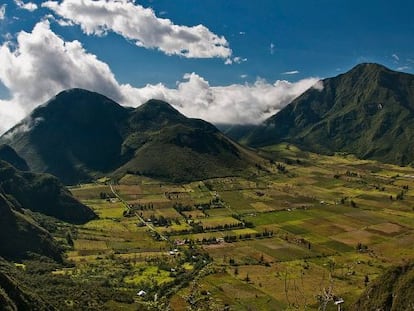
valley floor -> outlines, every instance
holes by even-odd
[[[74,187],[70,190],[77,198],[94,209],[100,218],[81,226],[69,227],[71,248],[65,253],[72,266],[54,269],[51,279],[70,278],[73,283],[92,282],[121,295],[103,295],[96,299],[105,309],[122,310],[161,310],[170,308],[174,310],[222,310],[227,307],[231,310],[317,310],[321,304],[326,303],[326,310],[337,310],[334,302],[343,299],[344,310],[351,305],[371,282],[388,267],[414,258],[414,169],[358,160],[349,155],[322,156],[298,150],[294,146],[282,144],[263,151],[270,161],[259,166],[250,178],[229,177],[177,185],[157,181],[139,176],[127,175],[114,185],[108,180],[102,179],[96,183]],[[68,309],[79,303],[70,297],[62,300]]]

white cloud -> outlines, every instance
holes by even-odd
[[[0,6],[0,20],[6,19],[5,18],[6,14],[6,6],[8,5],[4,4]]]
[[[289,71],[281,73],[284,75],[294,75],[299,73],[299,71],[297,70],[292,70],[294,71]]]
[[[14,0],[15,3],[19,8],[27,10],[31,12],[32,12],[38,9],[38,8],[37,4],[33,3],[34,2],[29,2],[25,3],[21,0]]]
[[[398,55],[394,53],[393,55],[392,53],[392,57],[397,63],[400,59]]]
[[[247,60],[247,58],[235,57],[234,56],[233,61],[234,63],[241,64],[242,62],[246,62]]]
[[[270,54],[273,55],[275,51],[275,44],[274,43],[270,43],[270,49],[269,47],[270,51]]]
[[[242,74],[241,73],[240,78],[244,79],[248,77],[248,75],[246,74]]]
[[[247,62],[248,59],[246,58],[244,58],[237,56],[233,58],[227,58],[224,63],[226,65],[230,65],[235,63],[236,64],[240,64],[244,62]]]
[[[301,80],[295,83],[291,83],[283,80],[276,81],[275,83],[269,83],[259,78],[254,84],[235,84],[227,86],[210,86],[208,81],[194,73],[184,75],[184,80],[178,84],[176,89],[169,89],[162,84],[152,85],[148,85],[143,88],[134,88],[130,86],[122,86],[124,93],[129,95],[129,97],[138,99],[138,102],[144,102],[151,98],[155,98],[167,101],[187,116],[200,118],[215,123],[245,124],[246,123],[255,124],[259,123],[277,112],[288,104],[295,98],[311,87],[315,85],[317,89],[321,89],[322,84],[318,84],[319,79],[313,78]]]
[[[314,89],[319,90],[317,91],[322,91],[324,87],[323,80],[320,80],[316,82],[312,87]]]
[[[0,100],[0,134],[14,125],[26,115],[26,113],[22,108],[16,101],[10,100],[11,101],[4,100]]]
[[[398,71],[406,71],[411,69],[411,67],[409,66],[401,66],[395,69]]]
[[[0,80],[9,91],[12,96],[11,101],[2,101],[0,109],[2,117],[12,120],[0,124],[0,131],[4,130],[13,122],[17,121],[36,106],[44,102],[63,89],[79,87],[97,91],[110,96],[116,100],[122,101],[123,97],[118,84],[108,65],[98,60],[95,55],[87,53],[79,41],[66,42],[52,32],[48,20],[37,23],[31,33],[22,31],[18,34],[16,47],[7,42],[0,46]]]
[[[153,98],[165,100],[190,117],[202,118],[213,123],[258,123],[278,111],[303,92],[317,83],[318,79],[314,78],[305,79],[294,83],[286,81],[277,81],[272,83],[259,79],[253,84],[236,84],[225,86],[211,86],[209,82],[195,73],[186,74],[175,88],[167,88],[164,84],[147,85],[141,88],[137,88],[130,85],[118,83],[108,65],[98,59],[95,55],[88,53],[78,41],[66,42],[51,30],[48,20],[44,20],[36,25],[31,33],[21,31],[17,37],[17,44],[13,49],[8,42],[0,46],[0,79],[9,91],[12,99],[8,101],[0,101],[0,133],[7,129],[30,112],[35,107],[45,102],[59,92],[65,89],[78,87],[101,93],[124,105],[137,106]]]
[[[121,0],[117,1],[111,0],[63,0],[62,2],[52,1],[47,1],[42,3],[42,7],[46,7],[62,17],[80,26],[85,33],[89,35],[96,35],[100,36],[105,35],[108,31],[112,31],[126,38],[135,42],[137,46],[148,48],[155,48],[163,52],[168,55],[177,55],[190,58],[211,58],[215,57],[224,58],[229,58],[232,53],[227,41],[223,36],[219,36],[213,33],[203,25],[199,25],[191,27],[178,25],[173,24],[171,20],[157,17],[152,9],[145,8],[128,0]]]

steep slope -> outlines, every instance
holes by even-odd
[[[412,310],[414,303],[414,263],[410,263],[390,269],[381,276],[370,285],[354,305],[352,309],[355,310],[365,310],[369,311],[384,310],[394,311],[401,310]]]
[[[46,302],[17,281],[13,276],[15,268],[10,264],[0,258],[0,310],[14,311],[35,310],[41,311],[54,310],[51,306],[49,306]]]
[[[414,146],[411,142],[414,138],[414,75],[392,71],[382,66],[375,64],[361,64],[346,73],[333,78],[323,80],[323,90],[318,90],[314,88],[308,90],[277,114],[266,120],[262,126],[249,134],[246,139],[248,144],[256,147],[270,145],[284,141],[290,142],[312,151],[324,153],[339,151],[352,153],[362,158],[368,158],[398,164],[407,164],[414,161]]]
[[[127,173],[142,174],[175,181],[185,181],[215,177],[241,174],[257,160],[257,156],[252,152],[240,146],[227,138],[212,125],[201,120],[187,118],[165,102],[152,100],[136,109],[122,107],[104,96],[84,90],[74,89],[59,94],[44,105],[34,110],[29,117],[2,136],[1,142],[9,144],[26,160],[33,171],[51,173],[60,178],[64,183],[71,184],[92,179],[103,174],[109,175],[113,172],[117,176]]]
[[[3,135],[2,141],[10,144],[20,156],[24,158],[32,170],[36,172],[46,172],[58,177],[65,183],[75,183],[79,181],[87,180],[97,172],[108,171],[116,167],[119,163],[120,148],[122,141],[120,134],[120,125],[128,115],[128,111],[111,100],[99,94],[79,89],[72,89],[61,93],[33,111],[30,116]]]
[[[202,120],[187,118],[165,102],[155,100],[151,100],[131,113],[127,122],[128,126],[128,131],[122,147],[123,154],[129,154],[131,159],[116,171],[116,174],[130,172],[166,179],[178,182],[241,174],[254,160],[254,155],[228,139],[212,125]]]
[[[27,257],[28,253],[35,253],[50,257],[60,261],[61,257],[59,248],[55,244],[53,239],[47,231],[39,226],[36,222],[21,209],[16,207],[7,199],[5,195],[0,192],[0,256],[9,259],[19,259]]]
[[[4,161],[0,161],[0,186],[4,194],[14,197],[15,204],[27,209],[45,214],[72,223],[84,223],[96,217],[95,213],[89,208],[76,200],[64,186],[59,182],[57,178],[47,174],[38,174],[27,172],[23,172],[18,170]]]
[[[1,160],[5,161],[12,165],[16,168],[20,170],[26,171],[30,170],[25,160],[18,155],[15,151],[14,149],[7,145],[3,144],[4,145],[0,145],[0,160]]]

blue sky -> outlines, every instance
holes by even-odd
[[[236,118],[226,118],[233,123],[245,123],[269,116],[264,111],[276,112],[311,83],[313,78],[324,78],[339,74],[362,62],[378,62],[392,69],[414,73],[414,23],[412,17],[414,2],[398,0],[393,1],[377,0],[321,0],[293,1],[261,0],[257,1],[235,0],[207,0],[203,1],[185,0],[138,0],[126,7],[127,0],[118,1],[125,4],[125,11],[119,6],[109,6],[112,1],[99,0],[102,6],[112,10],[110,15],[101,14],[82,6],[78,0],[44,1],[11,0],[0,2],[0,44],[4,46],[0,58],[0,65],[6,68],[10,62],[12,69],[0,69],[0,113],[11,115],[16,119],[62,88],[80,86],[100,91],[124,104],[133,105],[135,95],[137,105],[152,95],[162,97],[192,116],[203,117],[211,121],[221,122],[219,108],[233,107],[252,113],[252,117],[241,115]],[[29,55],[35,50],[45,54],[53,53],[40,43],[48,36],[63,43],[78,41],[83,51],[78,63],[87,62],[76,70],[91,68],[96,64],[89,63],[91,55],[109,68],[99,71],[106,79],[100,79],[95,71],[83,73],[90,81],[83,82],[67,67],[51,61],[60,55],[49,56],[49,60],[36,58],[36,63],[49,64],[51,71],[33,69],[35,62]],[[131,14],[119,25],[112,21],[124,12],[133,12],[132,8],[152,8],[155,16],[154,22],[169,19],[170,25],[146,29],[141,33],[135,32],[143,17]],[[230,102],[230,96],[240,96],[240,102],[254,101],[261,89],[269,99],[264,103],[255,103],[262,110],[255,111],[234,101]],[[176,26],[187,33],[168,40],[156,32],[171,31]],[[197,87],[205,90],[196,107],[190,107],[182,102],[199,93]],[[37,91],[26,91],[27,85],[45,80],[52,87],[43,86]],[[215,108],[216,112],[200,111],[201,107],[213,105],[214,98],[224,103]],[[186,52],[188,43],[200,34],[200,43]],[[15,40],[23,30],[28,34],[20,43]],[[272,104],[270,96],[288,97]],[[280,84],[275,88],[278,80],[288,80],[290,85]],[[9,107],[19,107],[20,111],[12,114]],[[19,79],[23,72],[31,70],[30,75]],[[203,33],[193,27],[201,24],[204,28]],[[43,22],[39,29],[36,36],[33,28]],[[34,101],[30,105],[24,102],[30,100]],[[77,4],[77,11],[73,9],[73,4]],[[63,51],[66,57],[71,51]],[[180,90],[180,82],[185,91]],[[262,83],[258,88],[253,86]]]

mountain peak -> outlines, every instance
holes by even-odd
[[[164,109],[177,111],[173,106],[166,102],[162,100],[155,99],[150,99],[140,107],[154,107],[157,109]]]
[[[164,101],[153,99],[134,109],[121,106],[103,95],[81,89],[71,89],[58,94],[46,104],[36,109],[29,117],[3,136],[0,141],[8,144],[26,160],[33,172],[46,172],[57,176],[67,184],[72,184],[93,179],[103,174],[117,177],[127,173],[142,174],[177,181],[200,179],[240,174],[255,161],[248,151],[230,141],[211,124],[202,120],[188,118]]]
[[[176,116],[181,115],[181,113],[168,103],[162,100],[152,99],[151,99],[147,101],[147,102],[136,108],[136,112],[143,113],[147,115],[147,117],[153,118],[156,114],[161,114],[161,113],[170,115],[174,115]]]
[[[79,108],[83,106],[95,107],[96,106],[119,106],[118,104],[109,98],[101,94],[91,91],[85,89],[77,88],[73,88],[62,91],[53,97],[44,104],[33,111],[35,112],[38,110],[51,109],[55,108],[57,109],[70,110]]]
[[[381,74],[382,73],[390,73],[394,72],[390,69],[382,65],[375,63],[361,63],[352,68],[351,70],[345,73],[340,75],[341,76],[366,76],[371,78],[378,78]]]
[[[414,82],[414,75],[393,71],[381,65],[373,63],[364,63],[358,65],[346,73],[324,80],[324,87],[322,91],[309,90],[300,96],[278,113],[266,120],[261,128],[250,134],[247,141],[253,146],[265,146],[285,141],[297,144],[302,148],[321,153],[330,153],[339,151],[352,153],[362,158],[368,158],[396,164],[406,164],[414,162],[414,149],[411,143],[413,138],[414,120],[413,114],[414,108],[414,90],[412,86]]]
[[[376,63],[360,63],[351,69],[351,71],[356,70],[391,70],[383,65]]]

